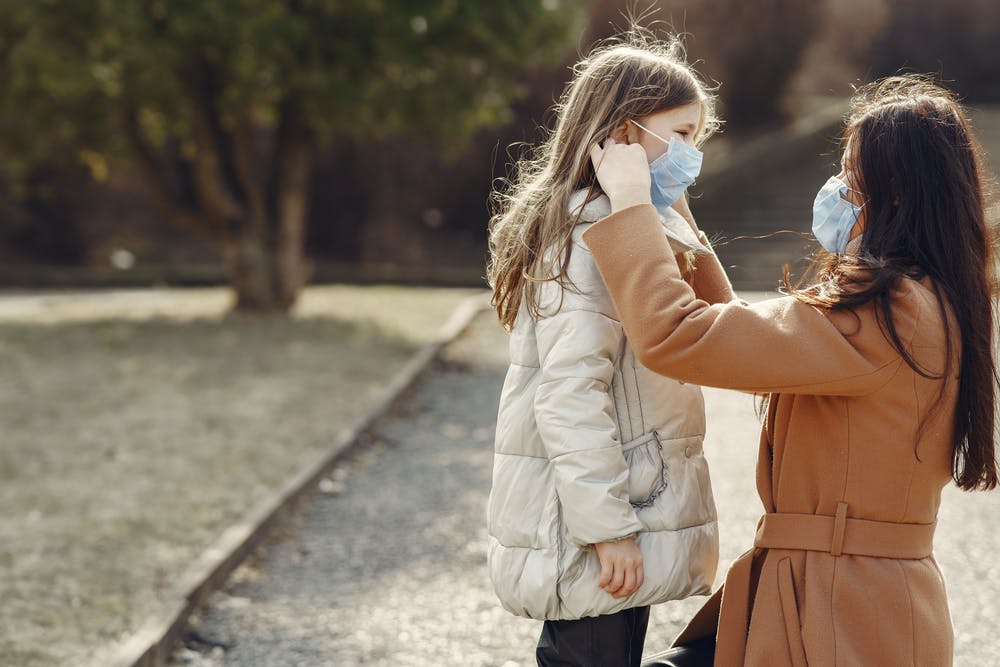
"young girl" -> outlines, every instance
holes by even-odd
[[[690,382],[771,394],[758,459],[758,487],[765,509],[752,548],[732,565],[724,585],[674,643],[681,647],[700,637],[717,637],[715,666],[951,665],[953,637],[944,582],[931,551],[942,488],[952,479],[964,490],[995,488],[999,477],[993,439],[996,368],[991,354],[993,266],[977,146],[961,108],[948,92],[920,77],[893,77],[859,91],[846,129],[841,173],[822,187],[814,205],[813,230],[830,255],[813,286],[782,298],[748,305],[739,301],[713,305],[700,300],[683,279],[662,235],[657,212],[651,204],[642,148],[613,138],[592,153],[613,213],[584,233],[640,361],[657,372]]]
[[[694,147],[714,130],[713,101],[692,70],[678,57],[678,46],[635,37],[628,43],[602,47],[580,63],[559,104],[556,128],[532,161],[522,162],[491,223],[489,278],[499,319],[510,334],[510,366],[500,399],[492,487],[488,510],[490,576],[501,603],[512,613],[546,621],[535,653],[539,665],[639,665],[650,604],[708,592],[719,560],[716,515],[702,443],[706,423],[700,388],[655,375],[639,364],[581,235],[594,221],[610,213],[611,203],[602,192],[589,159],[589,146],[610,135],[642,147],[651,178],[657,228],[670,254],[681,253],[698,292],[709,301],[731,298],[729,283],[717,265],[703,271],[692,248],[711,258],[704,235],[699,238],[671,205],[686,212],[683,191],[699,172],[702,154]]]

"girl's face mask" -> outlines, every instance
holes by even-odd
[[[858,219],[862,207],[847,200],[848,185],[836,176],[832,176],[820,190],[814,201],[812,231],[824,249],[830,252],[846,254],[851,232]]]
[[[695,180],[700,172],[703,160],[703,153],[697,149],[672,137],[669,141],[632,120],[635,125],[667,145],[667,151],[651,162],[649,166],[651,177],[651,197],[654,205],[660,212],[672,205]]]

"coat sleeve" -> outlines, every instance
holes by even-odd
[[[623,334],[620,323],[605,313],[574,307],[560,309],[555,315],[541,317],[535,325],[541,373],[534,404],[537,426],[552,466],[564,521],[573,539],[582,545],[607,541],[640,531],[642,527],[628,499],[628,469],[623,455],[611,394],[616,357]],[[553,283],[546,283],[544,290],[560,289]]]
[[[698,298],[710,303],[718,303],[732,301],[735,297],[729,279],[712,248],[711,242],[703,232],[699,231],[696,235],[698,240],[708,252],[700,250],[695,251],[692,276],[688,279]],[[690,230],[688,219],[670,207],[661,214],[672,219],[667,222],[673,230],[679,225]],[[668,244],[674,248],[673,243],[668,240]]]
[[[693,276],[691,280],[691,284],[698,298],[703,300],[710,304],[730,302],[735,298],[731,283],[716,254],[712,251],[707,253],[700,253],[696,256]],[[702,234],[701,240],[707,248],[712,249],[709,239]]]
[[[710,304],[698,298],[690,286],[681,279],[678,267],[659,228],[655,210],[651,205],[637,205],[608,216],[582,233],[593,255],[639,361],[655,372],[697,384],[748,391],[832,395],[865,395],[887,383],[903,361],[877,330],[873,335],[874,318],[861,318],[846,312],[833,313],[788,297],[751,304],[740,301]]]

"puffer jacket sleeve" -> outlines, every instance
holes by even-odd
[[[573,540],[581,545],[607,541],[640,531],[642,527],[628,499],[628,469],[623,455],[611,394],[616,359],[624,333],[620,323],[586,296],[571,294],[553,281],[541,284],[540,303],[564,302],[558,312],[542,316],[535,324],[541,373],[534,405],[537,426],[553,469],[564,522]],[[574,263],[594,261],[589,252],[578,247]],[[593,272],[600,282],[595,266]]]

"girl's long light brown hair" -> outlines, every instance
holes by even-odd
[[[531,317],[538,317],[537,283],[564,278],[572,248],[572,233],[583,207],[572,217],[569,210],[570,195],[577,190],[588,189],[588,203],[602,194],[588,153],[594,144],[606,138],[623,122],[699,101],[703,107],[696,140],[700,146],[718,127],[713,96],[694,70],[685,62],[682,45],[675,36],[663,42],[644,29],[634,28],[625,35],[600,45],[574,67],[574,75],[554,109],[556,118],[555,129],[543,143],[516,164],[512,180],[502,182],[491,195],[493,215],[489,224],[490,259],[486,275],[493,292],[492,304],[504,329],[511,330],[524,299]],[[562,249],[562,261],[557,269],[542,260],[554,249]]]

